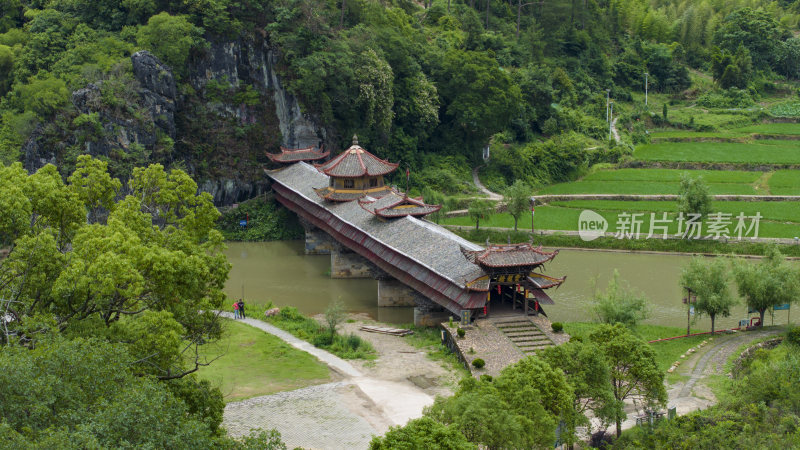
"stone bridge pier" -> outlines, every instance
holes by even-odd
[[[359,278],[373,278],[375,274],[375,268],[373,264],[358,254],[348,249],[337,243],[330,252],[331,260],[331,266],[330,271],[331,277],[336,279]]]
[[[414,307],[414,324],[420,326],[436,326],[450,316],[450,312],[379,268],[365,258],[354,252],[336,241],[325,232],[302,220],[306,235],[305,248],[305,254],[330,254],[330,277],[337,279],[360,278],[373,278],[377,280],[377,303],[379,307]]]
[[[304,229],[305,233],[305,254],[310,255],[326,255],[331,253],[337,243],[335,241],[330,235],[316,227],[310,223],[300,218],[300,222]]]

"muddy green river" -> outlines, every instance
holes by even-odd
[[[413,308],[380,308],[376,306],[377,282],[371,279],[333,279],[329,278],[330,257],[326,255],[305,255],[303,241],[282,241],[261,243],[228,243],[226,254],[232,267],[226,289],[227,295],[237,298],[243,296],[251,303],[264,303],[271,301],[278,306],[294,306],[306,314],[322,313],[333,300],[340,299],[350,311],[366,313],[378,320],[393,323],[413,323]],[[555,276],[567,275],[567,279],[561,287],[547,292],[557,303],[544,309],[552,321],[592,321],[591,302],[595,278],[599,287],[605,289],[615,267],[620,273],[620,277],[648,298],[650,306],[649,317],[644,323],[685,327],[687,322],[686,306],[681,303],[682,294],[678,281],[681,267],[688,262],[689,257],[680,255],[662,255],[592,251],[562,250],[552,263],[547,265],[544,273]],[[748,317],[746,306],[740,301],[729,318],[717,317],[717,329],[735,327],[740,319]],[[765,319],[766,324],[782,324],[787,322],[787,311],[776,311],[773,319],[768,312]],[[705,317],[695,321],[692,327],[702,331],[710,330],[710,320]],[[794,310],[795,317],[790,317],[794,324],[800,319],[798,312]]]

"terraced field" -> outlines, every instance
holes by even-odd
[[[693,177],[701,176],[708,183],[711,194],[731,194],[750,195],[763,193],[757,188],[757,181],[764,175],[759,172],[695,170],[663,169],[619,169],[617,170],[604,170],[593,173],[577,181],[552,185],[536,191],[537,194],[677,194],[682,174],[687,172]]]
[[[774,140],[759,140],[751,143],[709,142],[666,142],[641,145],[636,148],[633,156],[637,159],[648,161],[726,163],[773,164],[800,164],[800,141]]]
[[[769,181],[769,190],[772,195],[800,195],[800,171],[790,170],[779,170],[770,176]]]
[[[655,140],[664,139],[687,139],[685,140],[714,138],[729,139],[742,138],[760,136],[800,136],[800,124],[792,123],[767,123],[763,124],[750,125],[727,130],[707,132],[699,132],[688,130],[675,130],[655,131],[650,133],[651,138]]]

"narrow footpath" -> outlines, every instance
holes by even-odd
[[[374,371],[376,376],[365,375],[365,371],[372,371],[369,366],[379,366],[381,359],[364,363],[362,369],[324,350],[318,348],[270,324],[256,319],[249,318],[236,320],[278,337],[290,345],[313,355],[343,378],[339,381],[276,394],[252,398],[226,404],[223,425],[231,436],[237,437],[247,435],[253,429],[277,429],[289,448],[299,447],[323,449],[351,448],[356,449],[367,448],[372,436],[384,434],[390,426],[403,425],[409,420],[421,416],[424,407],[433,403],[435,389],[425,389],[404,378],[394,379]],[[424,352],[414,352],[412,347],[401,347],[406,356],[424,357]],[[233,319],[233,313],[219,312],[221,317]],[[393,348],[407,343],[396,341]],[[431,373],[431,368],[426,368],[420,372]],[[402,370],[389,370],[398,375]]]
[[[483,193],[487,195],[489,200],[494,201],[503,201],[503,196],[497,193],[491,191],[480,181],[478,173],[480,168],[484,167],[486,165],[482,165],[474,168],[472,172],[473,182],[478,189]]]

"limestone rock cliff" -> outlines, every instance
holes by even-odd
[[[86,153],[107,158],[113,175],[125,179],[133,166],[158,162],[168,167],[176,164],[189,172],[202,190],[211,193],[217,205],[227,205],[260,195],[270,188],[262,170],[266,162],[264,151],[276,151],[278,146],[297,147],[323,144],[327,133],[314,119],[303,114],[296,98],[285,90],[276,71],[278,55],[261,36],[250,36],[232,40],[212,42],[206,50],[192,60],[188,76],[180,87],[171,69],[149,51],[138,51],[131,56],[132,73],[112,74],[73,92],[71,98],[72,108],[63,112],[53,123],[42,125],[35,130],[23,147],[26,169],[33,171],[48,163],[54,163],[66,172],[78,154]]]

